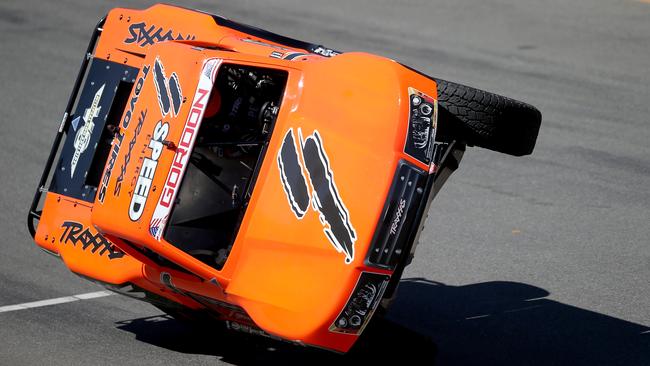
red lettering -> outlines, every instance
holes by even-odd
[[[167,180],[166,187],[170,187],[175,189],[177,185],[181,172],[179,168],[174,167],[170,172],[169,179]]]
[[[179,145],[183,147],[188,148],[190,147],[190,144],[194,135],[195,130],[192,128],[185,128]]]
[[[183,161],[184,156],[186,156],[187,152],[188,151],[182,148],[178,148],[174,159],[173,166],[175,167],[182,168],[184,164]]]
[[[200,102],[207,96],[207,94],[211,91],[208,89],[201,89],[200,87],[195,95],[195,100],[193,104],[193,108],[197,107],[201,109],[205,107],[205,104]],[[198,98],[197,97],[198,94],[202,94]]]
[[[189,116],[187,121],[186,128],[189,127],[196,127],[197,123],[198,123],[203,110],[198,108],[192,108],[192,109]]]
[[[171,203],[171,200],[173,196],[174,190],[166,187],[165,188],[162,193],[161,196],[160,204],[165,207],[170,207]]]

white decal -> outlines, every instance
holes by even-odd
[[[169,131],[169,123],[160,121],[156,125],[148,146],[151,151],[151,158],[145,157],[142,164],[136,184],[134,189],[129,208],[129,216],[132,221],[139,220],[144,210],[151,185],[155,175],[158,160],[164,148],[163,142]]]
[[[312,52],[326,57],[331,57],[336,56],[340,54],[340,52],[330,49],[326,48],[322,46],[319,46],[312,51]]]
[[[395,235],[397,233],[397,229],[402,217],[404,209],[406,204],[406,200],[403,198],[401,198],[392,224],[391,223],[390,233],[391,235]]]
[[[95,125],[93,121],[100,113],[101,107],[99,104],[105,85],[104,83],[96,93],[93,99],[91,106],[85,110],[84,115],[79,117],[72,121],[72,124],[75,130],[79,123],[79,118],[83,118],[84,124],[77,132],[73,145],[75,149],[71,162],[71,169],[70,176],[73,177],[79,159],[81,155],[88,147]]]
[[[203,67],[186,122],[178,144],[171,168],[166,180],[149,225],[149,231],[152,236],[158,240],[160,240],[165,227],[174,201],[178,192],[179,185],[185,172],[194,143],[200,127],[210,94],[213,87],[217,71],[222,61],[222,59],[212,58],[204,61]]]

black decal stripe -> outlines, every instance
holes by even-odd
[[[119,48],[116,48],[116,49],[125,53],[131,54],[132,55],[136,57],[143,58],[147,57],[146,56],[146,54],[142,53],[135,52]],[[127,43],[126,41],[125,43]]]
[[[175,72],[170,76],[169,83],[169,89],[171,98],[173,105],[173,109],[174,115],[178,115],[181,106],[182,100],[182,93],[179,80],[178,81],[178,76]]]
[[[342,200],[340,197],[338,189],[334,181],[333,173],[331,170],[328,156],[325,152],[320,135],[316,129],[313,134],[314,138],[316,139],[319,155],[326,169],[327,173],[327,177],[329,184],[330,188],[330,192],[332,192],[336,201],[337,205],[340,209],[341,213],[345,220],[345,224],[354,240],[356,237],[356,233],[353,228],[349,220],[349,213]]]
[[[356,240],[356,233],[349,220],[349,214],[340,197],[330,168],[329,161],[322,145],[322,141],[317,130],[303,142],[303,156],[306,168],[309,174],[310,181],[313,188],[314,202],[318,211],[321,213],[321,221],[325,224],[324,232],[336,249],[345,253],[346,257],[346,262],[349,263],[354,259],[354,243]]]
[[[170,106],[170,101],[167,89],[166,78],[164,72],[164,68],[162,64],[157,57],[154,66],[154,83],[156,88],[158,99],[161,111],[164,117],[169,112]]]
[[[299,160],[292,128],[286,134],[278,156],[278,165],[280,170],[283,187],[291,207],[294,213],[299,219],[303,217],[309,207],[309,203],[310,199],[305,177],[303,174],[301,165]]]
[[[298,57],[302,56],[306,56],[308,54],[302,53],[294,53],[290,54],[283,59],[288,60],[292,60]]]

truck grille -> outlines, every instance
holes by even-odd
[[[415,221],[419,207],[423,202],[426,186],[426,172],[403,160],[398,165],[385,206],[377,226],[367,258],[367,264],[386,269],[394,269],[397,264],[402,257],[410,235],[417,227]]]

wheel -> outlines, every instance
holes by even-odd
[[[496,94],[440,79],[434,79],[437,84],[439,108],[439,119],[444,125],[448,120],[454,134],[468,144],[478,146],[496,151],[518,156],[531,154],[534,148],[541,122],[541,112],[531,105]]]

